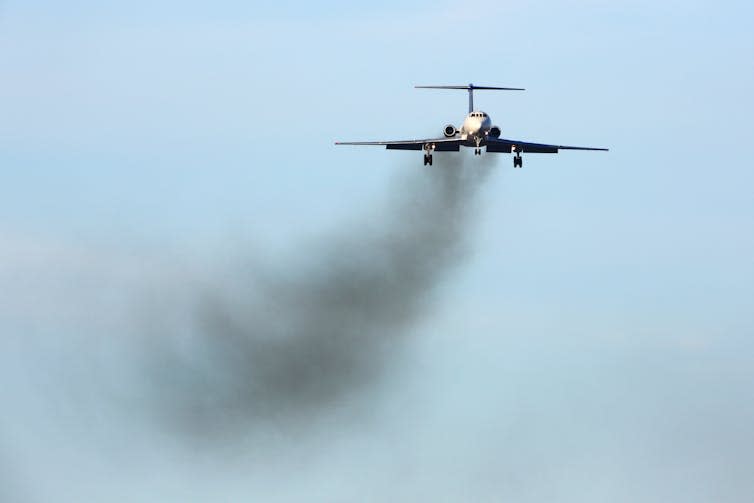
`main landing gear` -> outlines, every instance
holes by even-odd
[[[517,168],[522,168],[523,164],[523,160],[520,154],[520,152],[516,152],[515,156],[513,158],[513,162],[514,168],[519,167]]]
[[[424,166],[429,165],[431,166],[433,162],[433,158],[432,153],[434,149],[435,151],[435,144],[429,144],[429,143],[424,145],[425,154],[424,157]]]

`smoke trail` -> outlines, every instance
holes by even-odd
[[[260,420],[292,421],[305,420],[320,409],[336,407],[376,380],[395,353],[395,346],[428,309],[434,289],[464,256],[466,231],[475,193],[491,168],[490,160],[465,164],[461,157],[437,156],[440,163],[420,171],[412,165],[414,175],[395,191],[382,215],[329,240],[305,264],[283,270],[246,265],[218,284],[203,287],[190,302],[191,319],[179,330],[167,323],[152,329],[162,346],[151,346],[153,368],[150,376],[164,410],[172,421],[176,415],[192,429],[218,431]]]

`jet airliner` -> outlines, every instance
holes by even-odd
[[[433,151],[459,151],[461,146],[466,147],[474,147],[474,155],[481,155],[482,147],[486,147],[486,152],[503,153],[513,153],[513,167],[521,168],[523,164],[522,153],[556,153],[560,150],[578,150],[607,151],[607,148],[581,147],[535,143],[508,139],[500,137],[502,133],[500,127],[493,125],[490,116],[483,111],[474,109],[473,94],[475,90],[497,90],[524,91],[520,88],[477,86],[471,83],[467,85],[451,86],[415,86],[415,88],[434,89],[452,89],[468,91],[468,114],[459,128],[451,124],[446,125],[443,130],[444,137],[438,138],[420,139],[393,141],[335,142],[336,145],[379,145],[384,146],[388,149],[403,150],[424,150],[424,165],[432,165]]]

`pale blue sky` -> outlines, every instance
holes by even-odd
[[[526,93],[477,93],[476,102],[509,137],[564,144],[610,147],[610,153],[571,152],[526,156],[524,170],[514,170],[504,154],[481,193],[467,261],[443,283],[438,309],[421,327],[406,368],[407,389],[385,397],[384,421],[374,434],[345,434],[331,450],[316,448],[337,460],[301,475],[302,493],[362,500],[364,488],[392,485],[402,501],[440,494],[452,501],[491,500],[500,493],[521,501],[746,501],[754,489],[744,467],[754,464],[754,168],[751,157],[754,74],[754,8],[750,2],[602,1],[458,3],[248,2],[22,2],[0,1],[0,167],[0,234],[5,332],[56,321],[56,313],[76,312],[91,284],[48,290],[82,264],[97,263],[95,278],[146,254],[217,266],[247,252],[292,257],[308,254],[310,240],[370,216],[407,171],[422,169],[420,153],[332,146],[334,140],[400,139],[439,134],[446,123],[460,123],[466,109],[465,92],[413,90],[413,84],[482,84],[526,87]],[[270,491],[265,482],[229,481],[215,473],[202,488],[225,487],[242,496]],[[179,499],[192,480],[168,461],[173,473],[162,494]],[[36,467],[39,452],[21,440],[5,440],[11,451]],[[429,422],[400,434],[402,406]],[[435,460],[447,438],[461,466]],[[407,482],[395,466],[426,466]],[[355,464],[350,452],[361,447],[373,453]],[[278,495],[281,500],[302,495],[291,489]],[[25,418],[6,419],[12,432]],[[283,460],[271,479],[288,472]],[[41,479],[56,483],[43,464]]]

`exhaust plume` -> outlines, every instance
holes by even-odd
[[[307,257],[307,262],[290,268],[264,267],[259,264],[239,266],[232,276],[204,282],[166,323],[164,310],[150,318],[149,372],[152,395],[160,405],[157,410],[173,425],[176,418],[193,433],[227,431],[257,421],[273,420],[284,423],[309,422],[313,413],[357,400],[354,394],[377,382],[389,361],[397,357],[396,346],[429,308],[435,289],[464,256],[466,235],[475,192],[491,168],[489,157],[466,167],[461,157],[439,156],[435,166],[418,171],[393,192],[382,214],[329,239]]]

